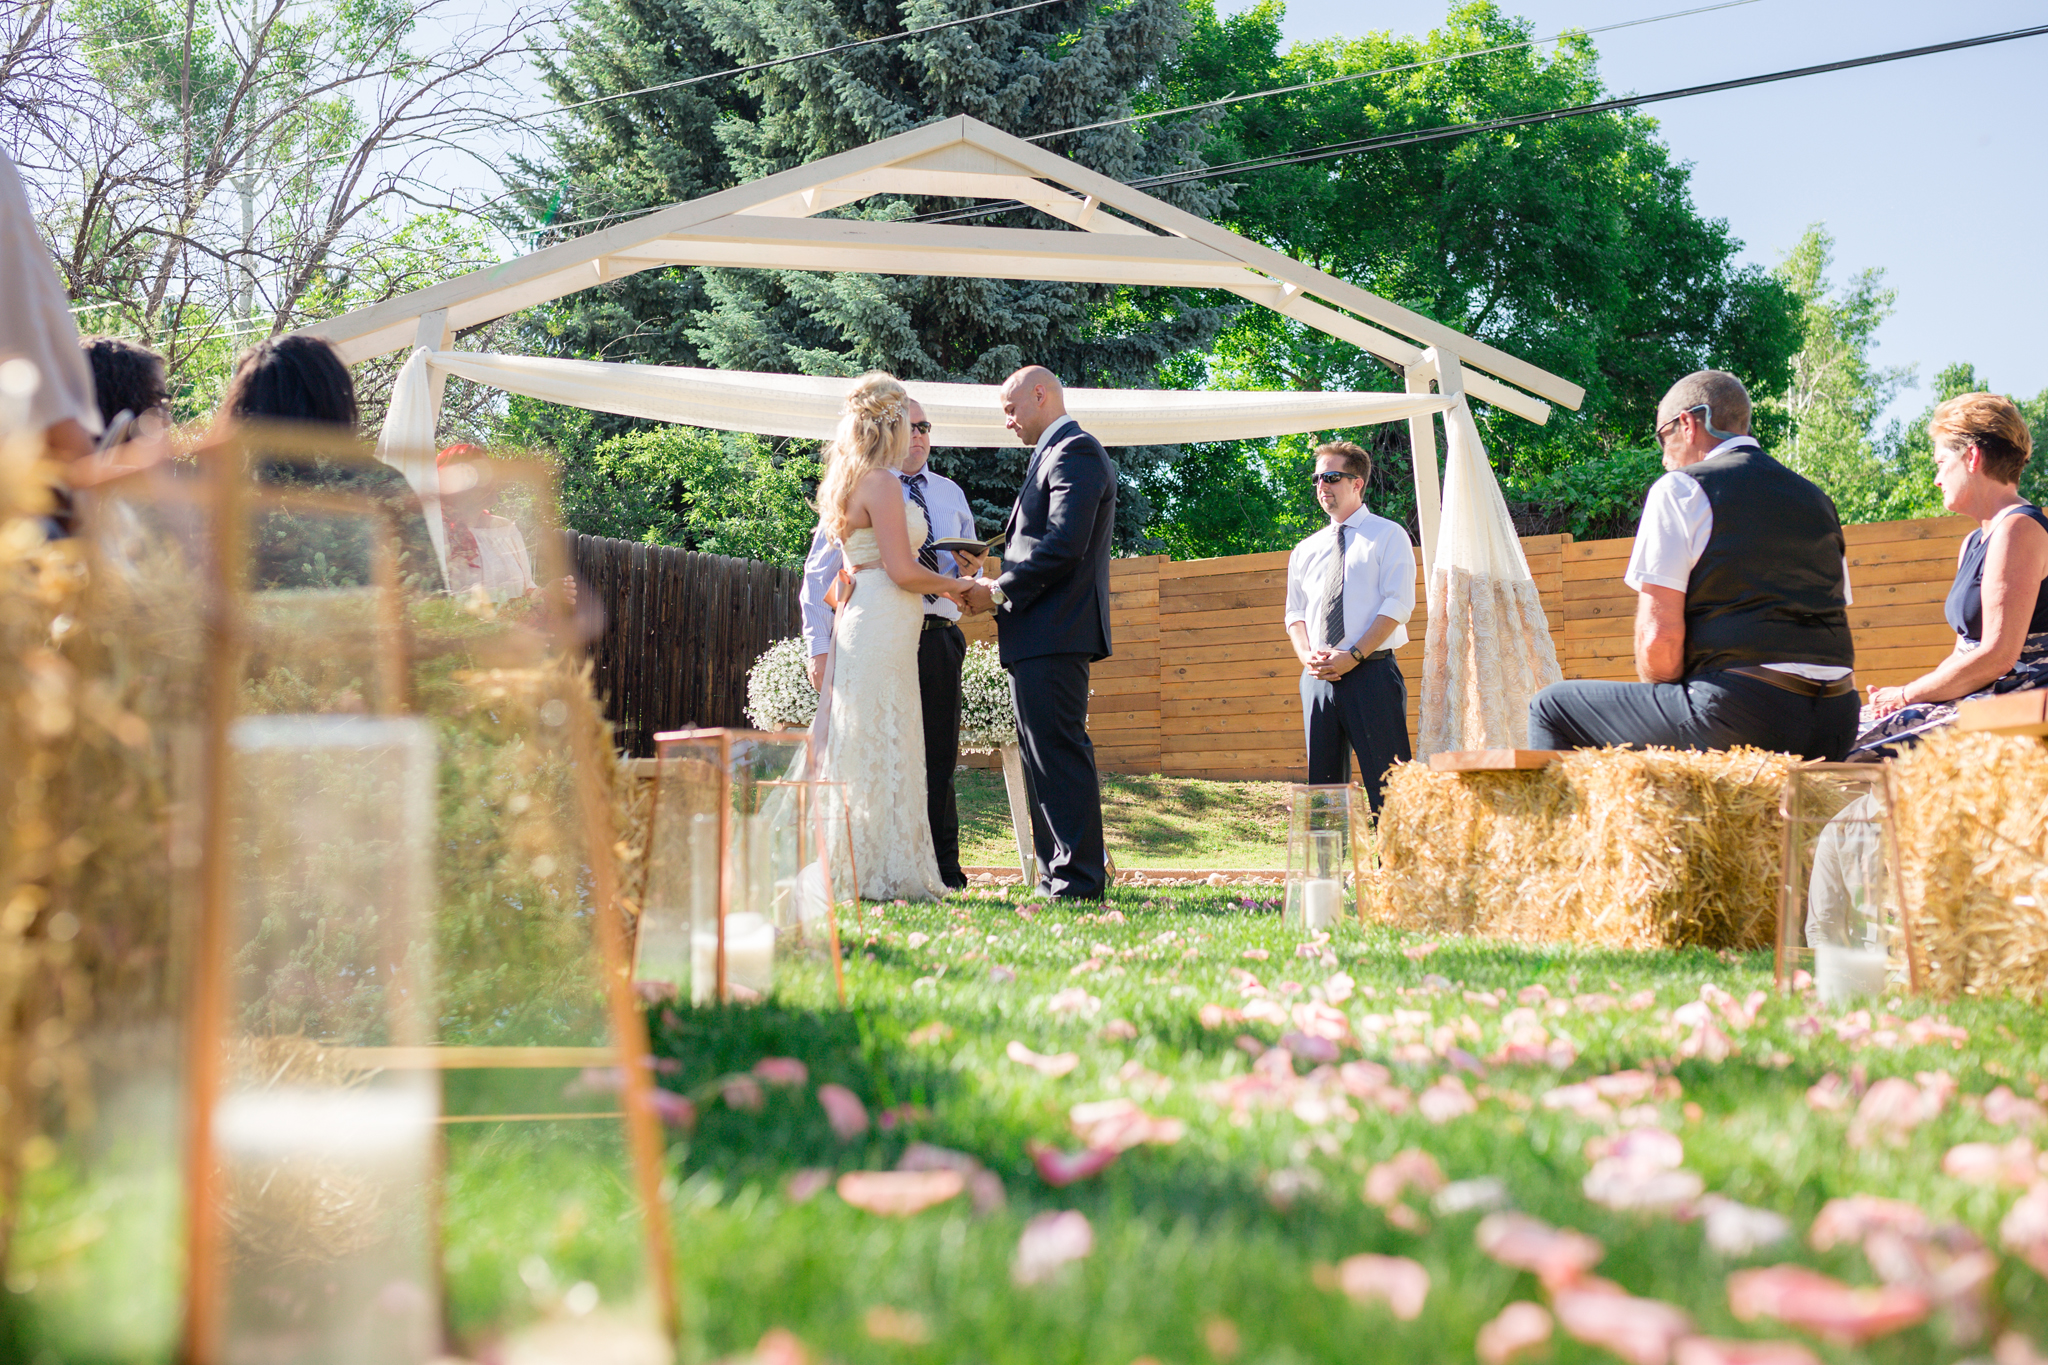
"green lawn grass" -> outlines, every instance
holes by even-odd
[[[1114,892],[1107,910],[961,895],[935,905],[870,906],[846,929],[848,1008],[838,1006],[825,963],[791,965],[764,1004],[649,1012],[663,1084],[701,1100],[695,1131],[671,1133],[674,1264],[684,1292],[683,1362],[745,1354],[769,1329],[788,1329],[829,1361],[1126,1364],[1145,1356],[1170,1365],[1472,1361],[1475,1332],[1510,1300],[1544,1297],[1531,1277],[1493,1263],[1474,1248],[1475,1212],[1440,1214],[1415,1197],[1402,1227],[1360,1196],[1365,1173],[1404,1148],[1430,1152],[1451,1180],[1496,1177],[1514,1207],[1599,1238],[1607,1253],[1597,1272],[1634,1293],[1669,1300],[1713,1335],[1800,1337],[1793,1329],[1733,1320],[1724,1287],[1731,1269],[1793,1260],[1863,1285],[1875,1277],[1855,1247],[1809,1251],[1803,1234],[1827,1199],[1859,1192],[1907,1200],[1998,1245],[1998,1222],[2016,1196],[1944,1176],[1940,1158],[1952,1143],[2014,1136],[1958,1102],[1898,1142],[1849,1143],[1851,1114],[1815,1110],[1805,1092],[1828,1073],[1862,1082],[1941,1071],[1971,1097],[2004,1083],[2030,1094],[2048,1063],[2048,1026],[2037,1009],[2006,1000],[1871,1002],[1874,1027],[1934,1014],[1969,1029],[1966,1047],[1847,1042],[1808,996],[1772,996],[1722,1061],[1680,1055],[1687,1030],[1671,1016],[1710,983],[1739,997],[1770,986],[1767,955],[1620,952],[1418,937],[1345,924],[1329,944],[1336,965],[1301,955],[1270,902],[1205,888]],[[546,1306],[542,1286],[591,1279],[614,1301],[633,1289],[634,1219],[617,1134],[593,1124],[451,1131],[444,1208],[449,1316],[472,1348]],[[1558,1085],[1638,1065],[1669,1072],[1681,1089],[1655,1106],[1708,1189],[1791,1218],[1797,1238],[1744,1259],[1708,1250],[1700,1223],[1602,1209],[1583,1195],[1587,1140],[1616,1129],[1541,1102]],[[1239,1122],[1213,1088],[1244,1075],[1282,1029],[1255,1021],[1203,1027],[1203,1006],[1243,1007],[1242,971],[1287,1003],[1348,974],[1358,992],[1343,1005],[1359,1040],[1342,1057],[1381,1061],[1412,1094],[1454,1073],[1472,1090],[1477,1110],[1441,1123],[1356,1101],[1356,1118],[1253,1106]],[[888,1170],[914,1141],[966,1152],[1001,1179],[1005,1206],[979,1216],[963,1198],[902,1220],[865,1213],[826,1190],[801,1201],[788,1188],[797,1171]],[[1057,1190],[1033,1167],[1031,1143],[1079,1149],[1068,1122],[1074,1104],[1123,1097],[1187,1126],[1177,1144],[1134,1148],[1096,1177]],[[1414,1257],[1432,1277],[1426,1310],[1412,1323],[1328,1289],[1328,1266],[1360,1251]],[[1076,1209],[1094,1226],[1094,1252],[1035,1287],[1012,1283],[1011,1262],[1029,1217]],[[1829,1365],[1945,1365],[1990,1354],[1987,1342],[1951,1342],[1941,1317],[1857,1349],[1807,1341]],[[1989,1296],[1991,1325],[2048,1341],[2048,1288],[2034,1269],[2004,1255]],[[808,1083],[766,1090],[758,1113],[722,1102],[717,1082],[774,1055],[804,1061]],[[1513,1027],[1538,1024],[1577,1048],[1567,1067],[1489,1062]],[[816,1097],[823,1083],[845,1085],[893,1124],[841,1143]],[[1043,1054],[1076,1053],[1075,1069],[1052,1079],[1007,1058],[1012,1040]],[[28,1245],[65,1246],[63,1218],[30,1202]],[[1510,1018],[1528,987],[1583,1004]],[[1615,1358],[1560,1337],[1553,1365]]]
[[[1288,784],[1275,782],[1214,782],[1192,779],[1105,774],[1101,780],[1106,842],[1120,868],[1276,870],[1285,866]],[[1018,861],[1001,771],[968,768],[956,774],[963,866],[1014,867]]]

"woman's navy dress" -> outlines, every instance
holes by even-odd
[[[1989,540],[1980,527],[1968,535],[1945,606],[1945,620],[1956,632],[1964,652],[1982,645],[1982,582]],[[1954,722],[1958,701],[1912,703],[1864,728],[1850,754],[1851,761],[1878,759],[1923,735]],[[2044,579],[2036,599],[2020,657],[2015,666],[1987,687],[1962,700],[2048,687],[2048,579]],[[2021,503],[2001,513],[2027,517],[2048,531],[2048,514],[2031,504]]]

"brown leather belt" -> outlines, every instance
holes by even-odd
[[[1855,692],[1857,688],[1853,672],[1836,680],[1823,681],[1812,679],[1770,668],[1742,666],[1730,668],[1725,671],[1769,684],[1782,690],[1810,698],[1821,699],[1837,697]]]
[[[939,614],[925,614],[921,629],[925,631],[942,629],[958,624],[955,620]]]

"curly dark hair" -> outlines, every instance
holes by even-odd
[[[91,369],[97,403],[104,423],[111,424],[123,410],[135,416],[168,406],[169,396],[163,358],[151,349],[125,337],[98,336],[81,339],[80,345]]]
[[[241,355],[221,407],[226,417],[259,418],[336,425],[354,432],[360,416],[352,376],[331,345],[322,339],[296,333],[263,340]]]

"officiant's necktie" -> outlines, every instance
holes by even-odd
[[[940,569],[934,544],[935,537],[933,523],[923,489],[925,475],[920,473],[912,476],[900,476],[910,498],[922,512],[926,523],[924,539],[918,550],[917,555],[920,564],[933,573],[939,573]],[[936,595],[925,594],[923,600],[927,605],[937,601]]]
[[[1338,648],[1345,638],[1344,588],[1345,568],[1345,524],[1339,523],[1332,528],[1336,543],[1335,553],[1323,585],[1321,597],[1324,644],[1330,648]]]

